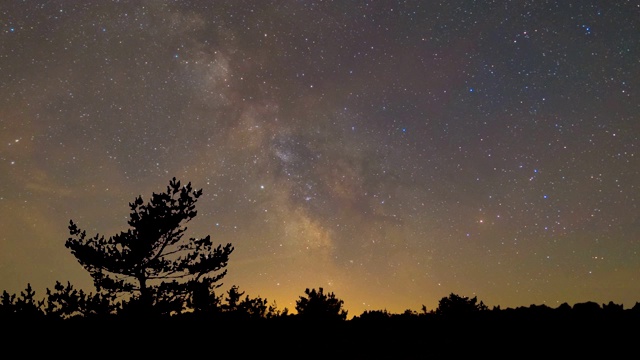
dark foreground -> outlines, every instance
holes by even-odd
[[[612,359],[636,356],[640,337],[640,317],[621,314],[613,317],[589,316],[578,317],[512,316],[478,316],[471,318],[435,318],[423,317],[372,319],[355,319],[344,321],[305,321],[294,316],[277,319],[207,319],[194,316],[162,319],[79,319],[48,321],[32,321],[13,319],[2,324],[5,334],[2,339],[5,352],[12,348],[25,351],[22,355],[47,356],[60,355],[73,358],[101,358],[183,359],[196,356],[200,358],[265,358],[409,359],[483,357],[518,359],[524,358],[601,357]]]

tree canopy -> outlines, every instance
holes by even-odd
[[[143,309],[162,308],[166,311],[179,311],[186,305],[198,308],[198,299],[207,298],[206,294],[220,286],[219,282],[226,274],[228,259],[234,248],[231,244],[214,246],[209,235],[202,238],[191,238],[187,240],[183,236],[187,229],[185,225],[197,215],[195,208],[196,201],[202,194],[202,189],[194,191],[190,182],[184,186],[174,177],[164,193],[153,193],[147,204],[140,195],[129,205],[131,211],[128,223],[129,229],[107,238],[98,234],[90,238],[71,219],[69,227],[70,235],[65,245],[90,274],[98,291],[114,295],[130,294],[132,303],[138,303]]]

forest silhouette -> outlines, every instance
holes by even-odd
[[[555,308],[544,305],[533,305],[514,308],[488,307],[476,297],[471,298],[452,293],[440,299],[436,309],[405,310],[401,313],[391,313],[384,309],[365,311],[349,318],[342,299],[322,288],[307,288],[296,301],[295,310],[279,309],[276,304],[260,297],[251,297],[234,284],[225,293],[219,290],[226,272],[225,268],[234,249],[231,244],[214,246],[209,236],[186,239],[186,224],[197,215],[195,205],[202,192],[173,178],[164,192],[154,193],[146,204],[140,195],[130,205],[129,229],[110,237],[99,235],[90,238],[71,220],[69,226],[69,237],[65,245],[92,277],[96,292],[86,292],[68,283],[58,282],[42,296],[38,296],[29,283],[21,293],[12,294],[4,290],[0,298],[0,323],[6,329],[38,329],[39,335],[52,337],[55,333],[79,339],[97,341],[96,334],[131,339],[163,329],[182,329],[179,338],[208,341],[215,337],[217,342],[240,338],[260,348],[281,340],[298,348],[320,346],[324,349],[350,349],[352,355],[382,357],[381,351],[394,351],[394,358],[407,357],[415,350],[444,349],[454,354],[465,349],[476,353],[489,348],[497,351],[496,343],[525,348],[531,354],[562,345],[567,349],[607,349],[611,351],[632,344],[640,323],[640,302],[626,309],[621,304],[588,302],[572,304],[564,303]],[[578,344],[567,339],[579,339]]]

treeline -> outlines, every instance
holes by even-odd
[[[583,321],[640,321],[640,303],[636,302],[632,308],[625,309],[622,304],[609,303],[601,304],[592,301],[571,305],[564,303],[555,308],[542,304],[503,309],[499,306],[489,307],[475,297],[465,297],[452,293],[439,301],[437,308],[429,310],[423,305],[419,311],[410,309],[400,313],[389,312],[385,309],[369,310],[349,318],[343,302],[333,292],[327,293],[322,289],[306,289],[296,302],[294,313],[287,308],[279,309],[276,303],[260,297],[251,297],[234,285],[226,293],[219,295],[212,293],[207,297],[208,303],[200,303],[198,308],[192,308],[179,296],[172,298],[156,298],[150,310],[143,305],[138,297],[133,296],[128,299],[118,299],[114,296],[98,293],[89,293],[76,289],[69,283],[64,285],[58,281],[52,290],[47,287],[45,297],[38,297],[29,283],[21,293],[11,294],[4,290],[0,298],[0,321],[62,321],[123,320],[144,318],[148,320],[231,321],[280,321],[347,322],[360,324],[433,322],[452,321],[525,321],[529,322],[560,321],[566,322]]]
[[[398,314],[383,310],[369,310],[348,319],[343,301],[321,289],[308,289],[296,302],[295,313],[259,297],[250,297],[234,286],[224,295],[209,297],[213,300],[204,308],[166,311],[168,304],[154,303],[153,311],[144,311],[136,298],[121,301],[103,295],[88,293],[57,283],[53,290],[48,289],[45,297],[38,300],[30,285],[18,295],[3,292],[0,307],[0,324],[5,331],[0,340],[4,347],[25,350],[25,340],[35,345],[29,352],[48,354],[49,350],[64,344],[76,354],[91,353],[107,356],[135,355],[163,358],[171,356],[200,356],[208,351],[231,356],[261,357],[298,358],[304,354],[341,358],[409,358],[481,356],[496,358],[566,356],[591,356],[602,351],[612,358],[622,357],[635,349],[640,330],[640,306],[637,302],[630,310],[611,302],[601,305],[594,302],[577,303],[572,306],[566,303],[554,308],[544,305],[501,309],[497,306],[490,309],[475,297],[470,298],[452,294],[441,299],[436,309],[429,310],[424,306],[418,311],[408,309]]]

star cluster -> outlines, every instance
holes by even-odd
[[[477,297],[490,306],[509,307],[589,301],[621,303],[630,308],[640,299],[640,211],[640,94],[640,5],[633,1],[293,1],[6,1],[0,9],[0,288],[19,293],[29,282],[41,293],[60,279],[92,290],[91,279],[64,246],[69,218],[90,232],[111,235],[126,229],[129,201],[164,189],[173,176],[203,190],[198,215],[188,227],[190,236],[211,235],[214,241],[236,246],[224,283],[292,309],[305,288],[324,287],[341,298],[352,316],[367,310],[435,309],[439,299],[452,293]]]

